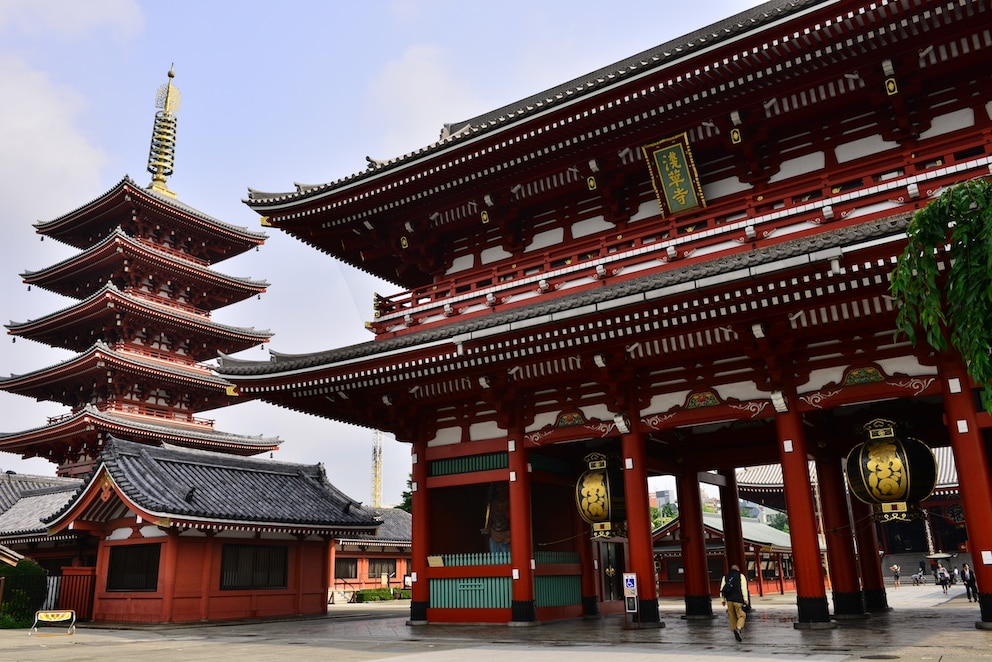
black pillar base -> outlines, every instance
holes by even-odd
[[[865,605],[867,611],[872,613],[890,611],[893,609],[887,604],[887,594],[883,587],[878,589],[867,589],[864,591]]]
[[[981,615],[981,620],[975,623],[976,629],[992,630],[992,594],[984,593],[978,593],[978,599]]]
[[[536,609],[534,600],[528,601],[511,601],[511,624],[537,624]]]
[[[833,591],[832,594],[835,618],[862,618],[867,616],[865,605],[865,598],[863,592],[843,592]]]
[[[598,607],[599,601],[597,596],[582,596],[582,609],[584,618],[594,618],[600,616],[600,612]]]
[[[428,623],[427,618],[427,611],[429,603],[425,601],[411,601],[410,610],[410,618],[407,622],[407,625],[425,625]]]
[[[798,619],[794,626],[797,629],[827,629],[836,627],[836,623],[831,620],[829,612],[827,599],[824,595],[823,597],[801,597],[797,598],[798,611]]]
[[[660,620],[659,608],[657,599],[649,600],[643,600],[638,598],[638,611],[634,616],[634,622],[644,625],[648,625],[656,627],[663,627],[664,625]]]
[[[703,595],[685,595],[685,600],[686,610],[684,618],[688,619],[707,618],[714,618],[711,595],[705,594]]]

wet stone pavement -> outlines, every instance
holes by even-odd
[[[946,596],[938,586],[905,586],[887,591],[891,611],[860,620],[839,620],[835,629],[795,629],[795,594],[777,595],[754,599],[742,644],[735,641],[718,600],[714,602],[714,619],[683,620],[684,605],[680,599],[660,601],[663,626],[639,628],[620,615],[523,627],[460,625],[407,626],[408,602],[330,606],[327,617],[300,620],[202,625],[167,625],[112,627],[82,624],[73,636],[28,636],[27,630],[0,630],[0,661],[51,661],[166,660],[172,662],[240,659],[253,662],[319,660],[393,660],[397,662],[452,662],[475,658],[493,662],[551,661],[590,662],[606,657],[621,662],[636,660],[718,662],[725,660],[768,661],[805,661],[886,660],[956,662],[992,658],[992,631],[976,629],[979,613],[977,604],[967,602],[961,587],[953,587]]]

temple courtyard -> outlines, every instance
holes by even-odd
[[[963,588],[954,585],[946,596],[938,586],[888,586],[888,601],[893,611],[864,620],[842,621],[833,629],[811,630],[793,628],[796,611],[794,594],[764,596],[753,601],[755,608],[745,630],[743,644],[734,641],[719,603],[714,603],[715,619],[683,620],[684,604],[679,598],[660,601],[663,627],[639,629],[622,616],[560,622],[530,627],[452,625],[406,626],[410,602],[331,605],[327,616],[309,619],[193,626],[155,625],[113,627],[82,624],[72,636],[28,636],[27,630],[0,630],[0,661],[184,660],[191,661],[242,659],[254,662],[316,660],[393,660],[397,662],[443,662],[485,658],[487,662],[567,659],[571,662],[592,662],[605,656],[616,661],[650,660],[654,662],[695,659],[705,662],[729,660],[840,662],[850,660],[885,660],[955,662],[992,658],[992,632],[974,628],[980,617],[977,604],[966,601]]]

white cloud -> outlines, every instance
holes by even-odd
[[[414,45],[403,51],[398,57],[386,63],[378,74],[369,81],[367,106],[370,114],[379,126],[378,141],[385,151],[382,155],[371,154],[375,158],[390,159],[426,146],[438,140],[442,123],[460,121],[485,110],[470,85],[458,80],[446,63],[446,52],[440,48],[427,45]]]
[[[77,0],[3,0],[0,4],[0,31],[13,30],[29,36],[43,35],[47,37],[72,38],[87,35],[97,28],[109,27],[112,35],[122,38],[134,36],[143,29],[144,21],[143,15],[136,1],[132,0],[88,0],[84,3]]]

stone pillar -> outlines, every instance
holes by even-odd
[[[793,562],[797,591],[798,621],[793,625],[797,628],[817,628],[832,627],[825,591],[824,578],[821,562],[813,497],[808,465],[808,457],[801,415],[795,409],[791,409],[776,415],[780,460],[782,468],[786,509],[789,516],[790,536],[792,542]],[[794,403],[798,400],[793,395],[789,400]]]
[[[430,511],[430,496],[427,486],[429,471],[429,464],[426,458],[427,445],[426,441],[414,441],[412,448],[411,510],[412,514],[411,566],[411,611],[408,625],[424,625],[428,624],[427,615],[430,600],[427,557],[431,553],[429,529]]]
[[[508,441],[510,533],[510,543],[512,578],[511,624],[537,624],[534,588],[534,571],[530,469],[522,429],[511,429]]]
[[[859,566],[857,560],[845,481],[840,459],[835,456],[816,460],[817,483],[819,484],[824,536],[826,543],[835,618],[863,618],[868,616],[865,607],[865,600],[859,582]]]
[[[628,433],[622,435],[622,460],[630,563],[631,569],[637,576],[638,604],[637,621],[641,623],[660,624],[657,590],[656,586],[646,465],[646,440],[643,432],[635,422]]]
[[[699,480],[696,473],[692,471],[676,478],[679,507],[679,525],[683,562],[686,612],[685,619],[713,618],[712,602],[705,544],[705,538]]]
[[[939,366],[942,382],[945,417],[958,475],[959,488],[968,532],[968,550],[973,560],[979,592],[981,619],[975,626],[980,629],[992,629],[992,566],[982,562],[983,558],[992,554],[992,528],[978,525],[992,510],[992,477],[985,445],[978,425],[975,400],[970,385],[970,379],[963,364],[944,356]]]

